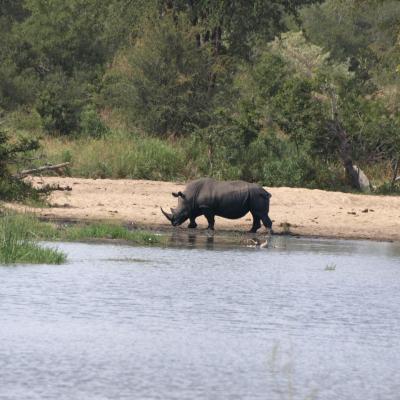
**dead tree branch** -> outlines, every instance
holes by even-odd
[[[64,163],[53,165],[48,165],[37,168],[25,170],[22,171],[17,174],[13,175],[13,178],[20,179],[28,175],[40,172],[52,170],[58,171],[63,168],[67,167],[70,163],[66,162]]]

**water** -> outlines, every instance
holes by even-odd
[[[0,400],[51,399],[63,400],[134,399],[381,399],[400,399],[400,246],[384,243],[287,239],[278,239],[278,248],[263,250],[256,249],[146,248],[110,245],[65,243],[56,245],[69,254],[69,263],[59,266],[32,266],[0,267]]]

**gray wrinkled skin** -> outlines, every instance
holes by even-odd
[[[190,182],[186,187],[184,192],[172,193],[173,196],[178,198],[178,205],[175,209],[171,209],[171,213],[167,213],[161,209],[163,213],[173,226],[177,226],[190,219],[189,228],[196,228],[197,225],[195,219],[203,214],[208,222],[208,229],[214,230],[215,216],[218,216],[230,219],[238,219],[250,212],[253,217],[253,224],[250,232],[256,232],[261,226],[260,220],[268,230],[272,229],[272,222],[268,215],[269,209],[269,201],[271,194],[266,191],[260,186],[256,184],[243,181],[218,181],[208,178],[203,178]]]

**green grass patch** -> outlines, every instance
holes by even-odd
[[[39,222],[33,217],[4,213],[0,218],[0,264],[26,263],[39,264],[60,264],[66,261],[66,255],[58,250],[40,247],[35,241],[35,237],[39,236],[35,230],[39,228],[47,230],[47,227],[41,227]]]
[[[149,137],[143,137],[118,131],[97,139],[85,137],[74,140],[59,138],[46,138],[43,143],[46,159],[53,163],[64,162],[71,162],[71,167],[66,171],[72,176],[90,178],[125,178],[136,179],[169,180],[182,179],[185,172],[185,156],[182,148],[165,140]]]
[[[145,245],[164,246],[168,243],[166,237],[141,230],[130,230],[122,226],[115,223],[100,223],[68,225],[59,226],[49,222],[44,222],[33,216],[28,214],[18,214],[6,212],[0,216],[0,263],[4,264],[19,263],[39,263],[60,264],[66,260],[66,256],[62,252],[51,249],[43,248],[36,243],[38,240],[53,241],[73,241],[98,240],[106,240],[110,239],[121,240],[137,245]]]
[[[115,239],[127,241],[131,243],[143,245],[166,245],[165,237],[148,232],[139,230],[131,231],[121,225],[102,223],[93,223],[95,224],[69,226],[65,227],[60,230],[60,239],[63,240],[75,241],[93,239]]]

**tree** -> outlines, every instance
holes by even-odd
[[[73,0],[69,1],[57,0],[25,0],[25,7],[29,12],[29,16],[21,26],[21,30],[38,56],[39,65],[35,66],[44,73],[49,72],[58,67],[71,76],[75,70],[89,69],[96,73],[96,67],[103,66],[110,54],[107,41],[103,34],[104,24],[108,9],[107,2],[100,2],[96,0]]]
[[[225,44],[230,54],[246,58],[250,57],[254,40],[259,39],[266,41],[273,39],[278,34],[285,29],[284,17],[288,14],[295,15],[301,6],[318,2],[320,0],[296,0],[292,1],[282,0],[238,0],[234,1],[226,0],[158,0],[160,10],[167,9],[187,12],[192,23],[201,27],[201,31],[197,39],[199,44],[211,41],[217,54]]]
[[[331,58],[340,62],[350,61],[350,68],[360,80],[366,82],[372,79],[376,85],[384,84],[387,79],[392,79],[395,73],[396,63],[394,52],[400,31],[400,3],[395,0],[345,0],[328,0],[320,5],[313,5],[302,10],[301,17],[306,36],[314,43],[322,47],[325,51],[329,51]]]
[[[134,123],[148,133],[161,135],[170,134],[183,134],[189,131],[195,125],[201,125],[207,122],[207,115],[212,103],[212,96],[210,95],[209,78],[213,70],[213,64],[206,48],[198,48],[194,39],[196,31],[188,22],[184,15],[175,16],[167,15],[160,20],[150,19],[143,27],[143,32],[132,47],[123,52],[116,60],[112,69],[106,76],[104,95],[109,102],[124,109]]]
[[[301,33],[289,32],[273,42],[268,48],[275,56],[285,60],[291,73],[284,78],[274,96],[269,101],[274,120],[289,136],[294,138],[297,144],[307,142],[311,145],[310,149],[315,155],[327,159],[339,158],[344,168],[349,181],[353,187],[359,189],[359,178],[353,166],[353,160],[364,161],[378,156],[387,160],[396,160],[400,143],[398,119],[396,115],[385,103],[381,96],[366,96],[362,85],[354,72],[349,71],[348,63],[335,63],[323,49],[308,42]],[[265,65],[264,70],[269,68]]]
[[[28,194],[34,194],[35,192],[31,186],[23,181],[13,178],[11,171],[11,167],[23,162],[29,152],[39,149],[39,144],[37,140],[29,138],[21,138],[18,140],[11,140],[0,127],[0,199],[5,200],[19,200],[23,198]]]

